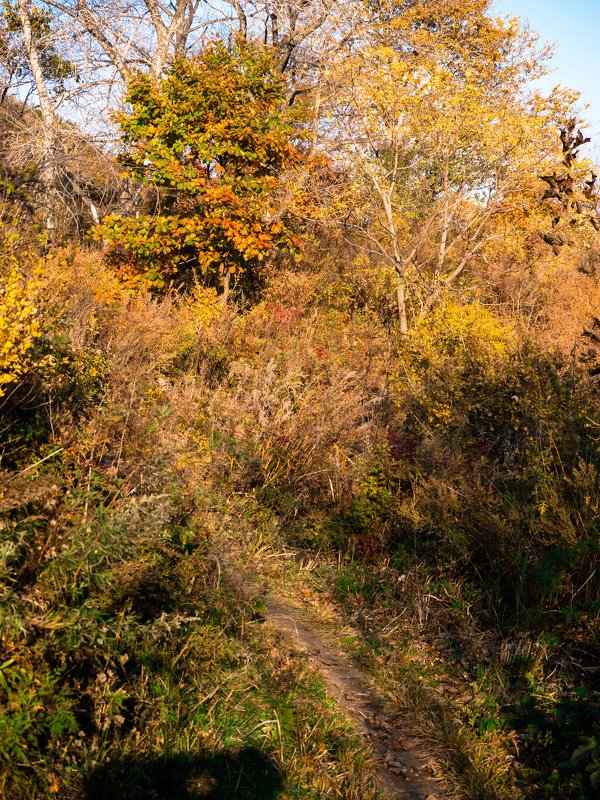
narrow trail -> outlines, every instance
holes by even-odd
[[[384,698],[373,686],[366,674],[356,667],[347,656],[320,634],[302,612],[273,597],[267,595],[265,601],[267,622],[307,652],[312,667],[320,673],[329,693],[337,702],[339,707],[353,724],[358,734],[368,741],[372,750],[382,792],[385,798],[400,798],[404,800],[441,800],[442,794],[440,783],[434,779],[425,754],[408,738],[407,731],[399,725]]]
[[[307,654],[310,664],[321,676],[328,692],[336,701],[339,708],[352,724],[357,732],[370,746],[381,793],[386,800],[442,800],[444,795],[440,782],[434,778],[428,758],[373,683],[326,634],[316,629],[314,621],[282,598],[264,592],[256,582],[243,575],[227,555],[218,553],[227,579],[243,597],[251,598],[261,596],[265,604],[265,621],[281,634],[292,640]]]

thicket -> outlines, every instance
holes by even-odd
[[[11,389],[1,399],[3,442],[0,543],[2,658],[0,662],[0,796],[8,798],[75,797],[250,797],[310,797],[333,792],[343,797],[376,797],[363,755],[346,723],[331,710],[316,676],[302,664],[294,650],[264,631],[259,611],[229,587],[211,547],[211,504],[225,502],[201,482],[208,451],[199,439],[195,389],[180,375],[189,335],[214,317],[214,293],[199,293],[195,305],[128,294],[95,255],[78,254],[73,261],[56,253],[45,267],[38,291],[38,332],[28,373],[12,376]]]
[[[592,797],[597,783],[598,706],[595,673],[598,656],[598,490],[597,451],[598,397],[586,376],[574,371],[572,359],[542,350],[531,337],[523,337],[512,320],[496,316],[479,303],[446,302],[403,341],[393,343],[374,311],[341,311],[331,306],[332,276],[287,276],[233,328],[220,328],[228,343],[214,352],[229,354],[224,378],[210,378],[205,400],[215,480],[227,479],[236,494],[251,492],[259,506],[274,517],[286,543],[303,551],[340,553],[340,568],[326,578],[354,622],[377,612],[383,630],[390,614],[409,614],[413,631],[425,631],[448,661],[468,670],[478,690],[463,724],[482,736],[518,730],[519,776],[527,796]],[[285,286],[286,297],[299,293],[292,307],[278,305]],[[417,679],[411,670],[399,672],[396,685]],[[496,738],[495,751],[511,755]],[[480,796],[494,796],[491,782]],[[372,624],[366,628],[369,638],[378,636]]]

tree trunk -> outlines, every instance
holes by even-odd
[[[408,332],[407,314],[406,305],[406,290],[405,271],[403,267],[396,265],[396,278],[397,300],[399,320],[399,328],[401,336],[406,336]]]
[[[381,198],[386,216],[387,230],[391,240],[392,246],[394,268],[396,273],[396,289],[400,335],[405,336],[408,332],[407,312],[406,303],[406,276],[407,266],[414,256],[415,249],[408,258],[403,258],[401,249],[399,245],[392,207],[391,191],[383,191],[377,180],[373,176],[373,183]]]
[[[18,0],[20,22],[22,27],[29,61],[35,84],[40,106],[40,110],[43,129],[39,176],[44,194],[43,204],[45,208],[45,215],[44,224],[50,240],[54,237],[57,223],[58,207],[57,176],[56,150],[57,138],[57,118],[45,82],[41,62],[33,32],[30,17],[28,0]]]
[[[152,61],[151,74],[156,78],[160,78],[167,62],[171,45],[177,42],[178,36],[185,26],[185,15],[188,5],[188,0],[177,0],[168,26],[163,21],[159,3],[155,0],[145,0],[154,26],[157,39],[156,49]]]
[[[228,268],[223,278],[223,287],[222,302],[224,306],[227,306],[230,291],[231,279],[231,274]]]
[[[247,16],[239,0],[234,0],[234,5],[237,14],[239,26],[239,36],[245,41],[248,35],[247,27],[248,29]]]

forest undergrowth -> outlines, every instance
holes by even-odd
[[[231,590],[212,551],[202,475],[209,456],[194,374],[185,374],[177,364],[199,320],[193,308],[124,294],[109,271],[100,271],[97,257],[55,258],[34,290],[45,295],[43,330],[31,351],[32,367],[26,378],[2,398],[3,464],[1,497],[2,585],[0,692],[0,797],[166,798],[377,797],[365,749],[326,696],[317,675],[306,667],[293,645],[268,632],[257,609]]]
[[[368,755],[291,644],[277,639],[261,622],[260,603],[250,606],[229,587],[214,546],[225,541],[246,570],[309,611],[374,679],[434,754],[450,795],[459,798],[523,797],[592,798],[599,776],[597,668],[598,648],[597,513],[600,500],[596,450],[599,409],[595,388],[568,363],[477,303],[448,303],[404,341],[389,336],[389,318],[377,303],[360,301],[361,268],[342,274],[303,270],[271,279],[262,301],[243,311],[200,286],[189,297],[157,299],[125,289],[94,253],[63,254],[41,265],[33,286],[20,285],[23,305],[30,290],[43,310],[26,351],[31,367],[2,396],[2,662],[0,667],[2,795],[8,798],[75,797],[377,797]]]
[[[264,300],[231,329],[225,321],[229,367],[206,396],[213,481],[228,484],[241,509],[226,525],[232,543],[240,538],[240,518],[246,516],[250,528],[240,547],[253,573],[274,571],[278,590],[313,599],[318,620],[334,611],[343,645],[371,670],[436,753],[451,790],[464,797],[499,797],[521,792],[530,797],[593,797],[598,782],[597,627],[598,591],[596,522],[599,480],[595,464],[597,407],[595,390],[570,359],[544,347],[478,303],[448,303],[397,347],[391,347],[382,313],[357,301],[352,278],[287,274],[271,285]]]

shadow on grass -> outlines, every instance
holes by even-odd
[[[129,757],[108,762],[100,766],[89,776],[82,800],[276,800],[283,789],[283,779],[279,770],[269,757],[256,748],[249,747],[239,751],[222,753],[211,756],[194,756],[186,754],[140,758]]]

